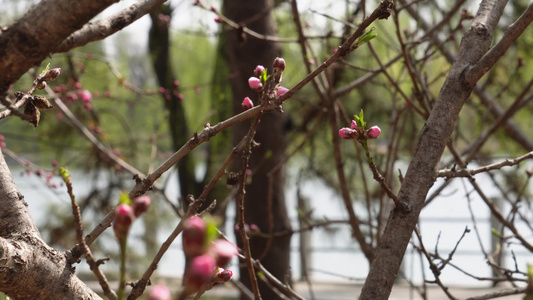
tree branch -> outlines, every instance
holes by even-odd
[[[474,86],[466,86],[463,75],[465,69],[479,61],[489,48],[494,30],[503,12],[506,1],[484,1],[462,41],[457,58],[452,66],[425,126],[420,133],[418,144],[399,192],[398,198],[412,207],[412,213],[404,214],[398,210],[393,210],[390,215],[375,257],[364,285],[360,299],[388,299],[406,249],[415,227],[426,196],[436,178],[436,169],[462,107],[472,90]]]

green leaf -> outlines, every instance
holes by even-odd
[[[355,115],[354,116],[354,120],[355,120],[358,127],[359,127],[363,130],[365,130],[366,124],[366,122],[364,120],[364,116],[363,109],[361,109],[360,114],[359,116]]]
[[[492,228],[491,230],[491,234],[497,237],[499,237],[500,236],[498,231],[496,229]]]
[[[357,41],[357,45],[360,46],[370,41],[376,37],[378,35],[372,32],[375,30],[375,27],[372,27],[369,31],[360,36]]]
[[[528,263],[527,266],[527,275],[529,279],[533,279],[533,265],[532,265]]]
[[[132,202],[130,198],[128,193],[124,192],[120,194],[119,199],[119,204],[124,204],[131,205]]]
[[[266,69],[262,71],[260,75],[260,79],[263,85],[267,82],[269,76],[267,74],[267,69],[265,68]]]

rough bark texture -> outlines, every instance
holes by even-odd
[[[273,217],[273,232],[290,229],[290,225],[285,206],[284,192],[285,172],[281,167],[273,177],[272,203],[270,207],[267,198],[269,191],[267,174],[282,160],[286,147],[286,130],[287,116],[274,112],[268,112],[262,117],[261,122],[255,137],[260,146],[252,149],[252,154],[249,165],[253,172],[252,184],[246,186],[245,205],[245,223],[250,224],[255,224],[264,232],[268,232],[270,227],[269,216],[269,210]],[[274,43],[243,36],[240,31],[232,30],[226,34],[227,42],[226,53],[231,72],[231,83],[233,94],[233,105],[235,114],[242,112],[241,102],[247,95],[256,102],[258,96],[248,85],[247,79],[253,75],[253,71],[257,65],[261,64],[270,69],[273,61],[280,53],[280,47]],[[250,1],[226,0],[224,4],[224,11],[227,17],[239,23],[249,19],[255,19],[246,26],[259,33],[271,35],[276,35],[274,22],[268,10],[274,3],[268,0]],[[289,273],[290,243],[290,235],[273,239],[270,245],[268,239],[256,237],[250,239],[253,258],[259,258],[267,251],[261,262],[271,273],[283,282]],[[250,122],[244,122],[234,127],[234,146],[240,141],[250,126]],[[273,291],[260,281],[260,289],[263,299],[280,299]],[[250,287],[250,280],[246,269],[240,269],[241,281]]]
[[[399,210],[393,210],[390,215],[386,227],[364,286],[360,299],[388,299],[407,246],[428,192],[436,178],[436,168],[464,103],[472,91],[475,85],[467,85],[463,75],[466,69],[477,63],[489,48],[492,40],[492,35],[507,1],[483,1],[477,14],[461,43],[457,59],[453,64],[425,126],[420,134],[418,144],[398,195],[399,199],[410,205],[412,212],[403,215]]]
[[[31,9],[22,17],[4,31],[0,31],[0,69],[2,73],[0,77],[0,92],[19,78],[32,67],[40,63],[66,38],[85,24],[104,9],[119,0],[78,1],[62,0],[45,0],[40,2]]]
[[[0,207],[3,207],[0,211],[0,290],[14,299],[101,299],[74,275],[74,268],[67,264],[65,255],[47,246],[42,239],[29,214],[26,203],[16,186],[3,156],[0,151]]]
[[[0,151],[0,213],[0,290],[15,299],[101,299],[74,275],[74,269],[68,264],[64,254],[51,248],[44,243],[27,210],[27,205],[15,184],[3,156]],[[0,87],[0,96],[14,82],[32,67],[39,64],[53,52],[62,41],[89,21],[99,13],[118,0],[79,1],[61,0],[42,0],[14,23],[0,30]]]

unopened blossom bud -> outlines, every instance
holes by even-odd
[[[46,81],[42,81],[38,83],[36,87],[37,89],[41,90],[45,89],[47,85]]]
[[[378,138],[381,132],[381,129],[377,126],[372,126],[372,127],[366,130],[365,133],[365,137],[368,139],[374,139]]]
[[[86,90],[83,90],[79,91],[78,95],[80,99],[81,100],[85,103],[90,103],[92,100],[92,95],[90,91],[85,89]]]
[[[289,91],[289,89],[285,87],[281,86],[278,86],[277,91],[277,97],[279,97],[283,95],[284,94]]]
[[[263,71],[264,72],[266,70],[264,66],[261,65],[257,65],[254,71],[254,76],[260,78]]]
[[[219,283],[223,283],[229,281],[232,277],[233,273],[231,270],[225,269],[219,267],[214,277],[215,282]]]
[[[238,254],[237,247],[232,243],[226,240],[222,239],[217,239],[219,240],[214,241],[210,249],[212,253],[216,260],[216,265],[222,268],[226,267],[234,256]]]
[[[339,136],[344,139],[353,139],[357,137],[358,136],[358,132],[355,130],[350,128],[344,127],[339,130]]]
[[[357,124],[355,120],[352,120],[350,128],[355,130],[359,129],[358,128]]]
[[[169,289],[164,285],[154,285],[151,290],[148,296],[148,300],[171,300],[171,293]]]
[[[204,286],[208,284],[211,280],[214,274],[215,268],[216,267],[215,260],[212,256],[208,254],[203,254],[205,255],[198,256],[193,259],[185,275],[185,293],[190,294],[198,291]]]
[[[127,236],[128,231],[131,225],[135,218],[132,207],[124,203],[119,205],[115,209],[115,219],[113,223],[113,228],[115,235],[119,240]]]
[[[285,65],[285,60],[282,58],[277,57],[274,61],[273,64],[273,68],[274,70],[278,69],[282,71],[286,70],[285,69],[286,63]]]
[[[132,206],[134,213],[135,216],[137,217],[147,211],[149,207],[151,202],[151,198],[147,195],[142,195],[138,197],[137,197],[132,200]]]
[[[53,68],[55,69],[48,70],[46,74],[43,77],[43,81],[52,81],[56,79],[60,74],[61,70],[61,68]]]
[[[254,105],[252,101],[249,97],[245,97],[242,103],[242,107],[244,111],[245,111],[254,107]]]
[[[257,91],[261,91],[262,87],[263,87],[262,83],[260,79],[256,77],[250,77],[248,81],[250,88],[251,88]]]
[[[206,229],[207,227],[205,221],[201,218],[197,216],[193,216],[185,221],[183,230],[182,237],[183,250],[186,257],[189,258],[195,257],[204,254],[206,251],[206,247],[205,243],[206,237]]]

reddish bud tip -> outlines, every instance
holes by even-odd
[[[339,136],[344,139],[353,139],[357,137],[358,135],[358,131],[350,128],[344,127],[339,130]]]
[[[355,130],[359,129],[358,128],[357,124],[355,120],[352,120],[350,128]]]
[[[285,93],[289,91],[289,89],[285,87],[281,86],[278,86],[277,91],[277,97],[279,97],[285,94]]]
[[[61,68],[55,68],[48,71],[47,72],[44,76],[43,79],[43,81],[52,81],[56,79],[60,74],[61,70]]]
[[[154,285],[151,290],[148,296],[148,300],[171,300],[171,293],[169,289],[164,285]]]
[[[248,81],[250,88],[251,88],[257,91],[261,91],[263,86],[261,80],[259,78],[255,77],[250,77]]]
[[[222,268],[226,267],[234,256],[238,254],[237,247],[232,243],[226,240],[222,239],[217,239],[211,246],[211,250],[216,260],[216,265]]]
[[[286,66],[285,62],[286,61],[282,58],[277,57],[274,61],[273,64],[273,69],[278,69],[282,71],[284,71]]]
[[[245,97],[242,103],[243,110],[245,111],[254,107],[254,105],[252,101],[249,97]]]
[[[85,89],[86,90],[83,90],[79,91],[78,95],[80,99],[81,100],[85,103],[90,103],[92,100],[92,95],[90,91]]]
[[[368,139],[377,139],[379,136],[381,132],[381,129],[377,126],[372,126],[372,127],[366,130],[365,133],[365,137]]]
[[[254,76],[260,78],[263,71],[264,72],[266,69],[261,65],[257,65],[254,71]]]
[[[185,221],[184,226],[182,237],[183,250],[186,257],[190,258],[198,256],[204,254],[206,251],[205,238],[206,240],[206,229],[207,227],[205,221],[201,218],[197,216],[193,216]]]
[[[119,205],[115,209],[115,219],[113,223],[113,229],[117,238],[120,239],[124,238],[127,234],[130,227],[135,218],[132,207],[124,203]]]
[[[132,206],[134,213],[135,216],[137,217],[147,211],[151,203],[151,198],[147,195],[143,195],[138,197],[137,197],[132,200]]]
[[[185,290],[188,294],[196,292],[209,283],[213,277],[216,265],[215,264],[215,259],[211,255],[205,254],[204,255],[198,256],[193,259],[188,270],[187,271],[185,277]]]
[[[223,283],[229,281],[232,277],[233,274],[231,270],[224,269],[219,267],[214,277],[214,281],[218,284],[219,283]]]

